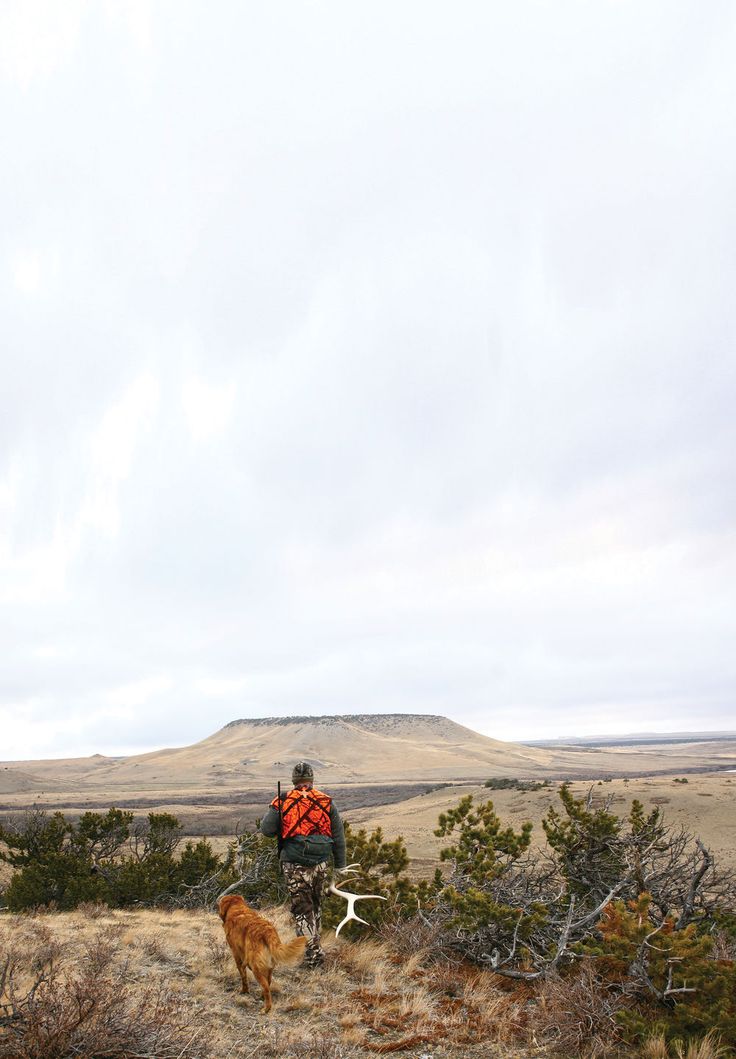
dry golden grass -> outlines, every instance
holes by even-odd
[[[511,1023],[520,1026],[519,1003],[506,992],[500,991],[487,976],[444,965],[424,964],[421,952],[402,960],[387,943],[373,939],[355,942],[326,937],[327,963],[320,973],[303,968],[277,970],[274,980],[274,1007],[270,1016],[260,1015],[260,993],[254,982],[250,995],[240,995],[238,975],[227,948],[219,919],[214,913],[111,910],[87,905],[83,911],[34,915],[0,915],[0,954],[14,948],[33,954],[20,985],[27,988],[44,954],[71,969],[100,967],[100,975],[108,974],[110,958],[131,996],[144,989],[165,988],[191,1022],[191,1050],[181,1054],[219,1059],[362,1059],[382,1053],[450,1059],[530,1054],[508,1051],[505,1044]],[[279,908],[267,912],[286,939],[293,933],[287,911]]]
[[[643,1059],[720,1059],[727,1054],[726,1049],[721,1045],[717,1036],[713,1034],[709,1034],[701,1040],[684,1044],[676,1041],[670,1049],[664,1038],[658,1036],[647,1041],[642,1050]]]
[[[677,776],[646,776],[626,780],[619,778],[600,782],[593,780],[577,780],[571,785],[575,796],[583,796],[592,788],[595,799],[613,798],[613,810],[622,816],[628,812],[633,799],[640,800],[648,811],[659,803],[667,822],[699,837],[715,854],[720,864],[736,866],[736,774],[720,773],[689,774],[687,784],[676,783]],[[491,799],[502,821],[516,826],[529,819],[534,825],[532,840],[534,848],[545,843],[541,822],[551,805],[559,805],[557,792],[559,783],[552,783],[548,787],[520,794],[513,790],[491,790],[479,784],[450,787],[388,805],[368,807],[349,811],[348,818],[355,827],[373,828],[380,825],[388,836],[402,834],[417,874],[429,876],[435,871],[440,848],[448,843],[434,836],[438,815],[457,804],[461,796],[472,793],[476,801]]]
[[[115,910],[89,905],[75,912],[0,917],[0,980],[5,952],[23,953],[22,973],[15,983],[21,994],[30,987],[39,968],[50,958],[63,969],[60,980],[92,991],[101,982],[103,1002],[114,1006],[113,988],[125,994],[124,1010],[112,1011],[124,1031],[127,1009],[164,1019],[167,1050],[92,1051],[13,1049],[3,1037],[2,1017],[4,997],[0,996],[0,1057],[11,1059],[64,1059],[101,1054],[128,1059],[357,1059],[392,1053],[416,1059],[535,1059],[553,1055],[613,1057],[632,1053],[616,1050],[615,1011],[602,1009],[593,966],[568,982],[553,977],[536,990],[499,979],[486,972],[441,958],[424,936],[349,941],[328,935],[324,940],[327,957],[323,970],[278,968],[274,980],[274,1007],[269,1017],[260,1014],[260,991],[254,982],[249,995],[241,995],[238,974],[226,945],[220,919],[213,913],[187,911]],[[654,1038],[643,1046],[644,1059],[719,1059],[723,1053],[716,1038],[681,1047]],[[267,912],[285,939],[293,934],[287,910],[278,907]]]

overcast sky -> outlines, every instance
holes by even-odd
[[[735,728],[736,407],[736,9],[732,3],[624,2],[158,3],[6,0],[0,9],[0,299],[2,379],[0,398],[0,759],[122,752],[193,742],[236,717],[368,711],[440,712],[492,736],[509,739],[619,731]]]

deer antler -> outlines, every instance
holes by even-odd
[[[347,901],[347,913],[336,929],[336,937],[339,935],[340,931],[349,921],[353,920],[363,924],[368,925],[366,921],[355,914],[355,905],[356,901],[364,899],[374,899],[387,900],[382,895],[358,894],[353,894],[347,891],[339,889],[333,882],[328,888],[329,892],[343,898]],[[344,868],[342,873],[358,874],[359,864],[355,863]]]

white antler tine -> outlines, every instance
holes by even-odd
[[[340,931],[347,923],[351,921],[355,921],[365,925],[369,925],[365,920],[358,916],[354,914],[352,916],[348,914],[341,922],[336,929],[336,937],[339,936]]]
[[[351,921],[356,921],[365,925],[369,925],[366,921],[357,915],[355,911],[355,904],[358,900],[365,899],[374,899],[387,900],[383,895],[355,894],[345,890],[339,889],[333,882],[328,888],[330,892],[345,899],[348,906],[346,915],[336,929],[336,937],[338,936],[342,927]]]

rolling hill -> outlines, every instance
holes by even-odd
[[[443,716],[418,714],[353,714],[307,717],[303,716],[236,720],[191,746],[165,749],[124,758],[103,757],[6,763],[1,772],[3,789],[28,799],[31,794],[77,791],[80,797],[103,791],[111,796],[171,792],[191,794],[273,786],[277,779],[288,782],[293,762],[303,758],[313,763],[318,783],[336,785],[479,781],[491,776],[529,778],[591,777],[652,774],[736,765],[736,745],[733,741],[650,747],[530,746],[490,739]]]

